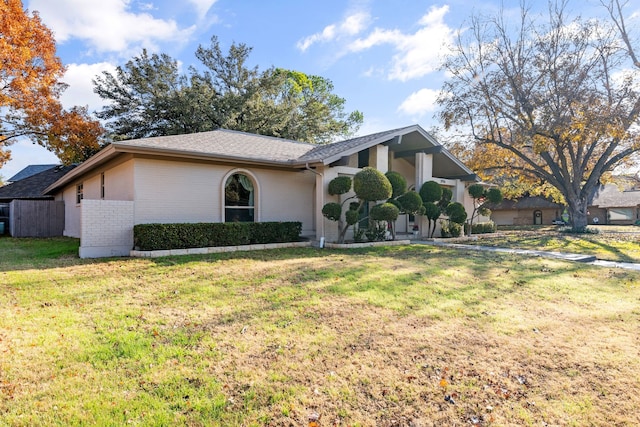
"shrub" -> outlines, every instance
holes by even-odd
[[[426,181],[421,187],[419,193],[424,203],[432,202],[436,202],[440,200],[443,194],[443,190],[441,186],[437,182],[433,181]]]
[[[397,202],[399,202],[401,210],[406,213],[417,214],[420,212],[420,209],[423,205],[422,199],[418,193],[414,191],[409,191],[398,197]]]
[[[373,220],[380,221],[395,221],[399,215],[399,211],[398,207],[391,203],[387,202],[385,203],[373,206],[370,211],[370,216]]]
[[[347,176],[338,176],[330,181],[328,187],[328,191],[330,195],[341,195],[349,192],[351,188],[352,182],[351,178]]]
[[[472,229],[472,233],[475,234],[493,233],[497,230],[496,224],[492,221],[487,221],[489,222],[485,222],[473,224]],[[465,224],[465,228],[468,227],[468,224]]]
[[[366,167],[354,175],[353,182],[353,188],[358,198],[365,201],[376,201],[390,199],[392,192],[392,188],[391,184],[385,175],[378,170],[370,167]]]
[[[449,220],[441,221],[441,236],[446,238],[451,237],[459,237],[462,232],[462,225],[458,223]]]
[[[365,232],[366,237],[370,241],[384,241],[387,229],[386,222],[382,221],[372,221],[369,225]]]
[[[134,245],[138,250],[184,249],[188,248],[243,245],[299,241],[302,226],[301,222],[270,222],[256,223],[235,222],[231,223],[195,223],[161,224],[139,224],[134,226]]]
[[[335,221],[339,220],[342,212],[342,208],[340,204],[335,202],[329,202],[323,206],[322,211],[323,216],[330,220]]]
[[[407,189],[407,182],[404,176],[399,173],[395,171],[388,171],[385,175],[391,184],[392,188],[392,193],[391,197],[396,198],[400,196],[405,193],[406,193]]]
[[[446,209],[446,213],[452,223],[453,222],[459,224],[463,224],[467,218],[467,214],[465,208],[461,203],[457,202],[453,202],[448,205]]]

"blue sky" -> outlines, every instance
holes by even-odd
[[[26,8],[38,11],[44,23],[54,31],[58,45],[58,54],[67,68],[64,80],[69,86],[62,99],[64,106],[85,105],[91,112],[101,108],[102,102],[92,91],[91,79],[102,71],[111,71],[146,48],[152,52],[164,52],[179,60],[184,68],[200,65],[193,54],[199,44],[208,45],[212,35],[217,35],[224,51],[234,42],[254,47],[249,61],[261,69],[273,66],[295,70],[328,78],[334,83],[335,93],[347,100],[346,111],[359,110],[364,113],[364,124],[358,133],[361,135],[417,123],[427,129],[439,123],[432,117],[436,111],[435,98],[446,76],[438,68],[442,47],[451,41],[472,14],[496,14],[502,5],[506,13],[518,15],[520,0],[456,0],[442,1],[420,0],[327,0],[323,1],[285,0],[22,0]],[[57,163],[57,158],[46,150],[22,140],[11,147],[13,159],[0,170],[0,175],[7,179],[28,164]],[[602,11],[597,0],[573,0],[569,10],[590,17]],[[545,6],[547,1],[535,0],[530,3]],[[638,9],[637,0],[630,0],[631,7]]]

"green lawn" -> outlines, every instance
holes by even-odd
[[[600,226],[596,227],[590,226],[593,230],[597,230],[598,234],[581,234],[561,233],[554,227],[525,227],[499,230],[499,236],[485,235],[479,235],[480,239],[474,242],[464,242],[471,244],[477,244],[489,246],[506,247],[522,249],[531,249],[595,255],[598,259],[623,262],[640,263],[640,227],[630,226],[622,227]]]
[[[603,425],[634,426],[639,424],[640,390],[640,273],[545,259],[417,246],[344,251],[313,248],[152,259],[80,260],[74,257],[78,241],[62,239],[40,241],[1,238],[0,251],[0,425],[17,426],[52,425],[169,425],[218,426],[307,425],[309,416],[318,413],[320,426],[463,425]]]

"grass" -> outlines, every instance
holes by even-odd
[[[485,235],[480,235],[481,239],[474,243],[481,245],[525,249],[530,249],[595,255],[598,259],[623,262],[640,263],[640,228],[631,226],[622,227],[604,226],[590,226],[589,228],[597,230],[597,234],[582,234],[560,233],[553,227],[531,227],[524,227],[499,230],[501,235],[497,236]],[[464,242],[472,244],[475,242]]]
[[[350,251],[303,249],[148,259],[79,260],[71,255],[74,242],[66,239],[39,241],[2,238],[0,246],[0,425],[201,425],[226,426],[307,425],[310,415],[319,414],[321,426],[462,425],[638,425],[640,401],[640,308],[640,273],[550,260],[419,246],[366,249]]]

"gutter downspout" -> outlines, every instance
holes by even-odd
[[[324,191],[323,187],[324,183],[324,177],[323,173],[318,172],[314,169],[310,168],[308,163],[305,163],[305,169],[312,172],[317,176],[321,178],[322,184],[320,188],[316,184],[316,192],[320,191],[321,206],[319,207],[320,211],[324,205]],[[319,219],[318,217],[318,225],[320,233],[320,248],[324,248],[325,238],[324,222],[324,218],[321,214]],[[317,209],[314,213],[314,219],[317,214]]]

